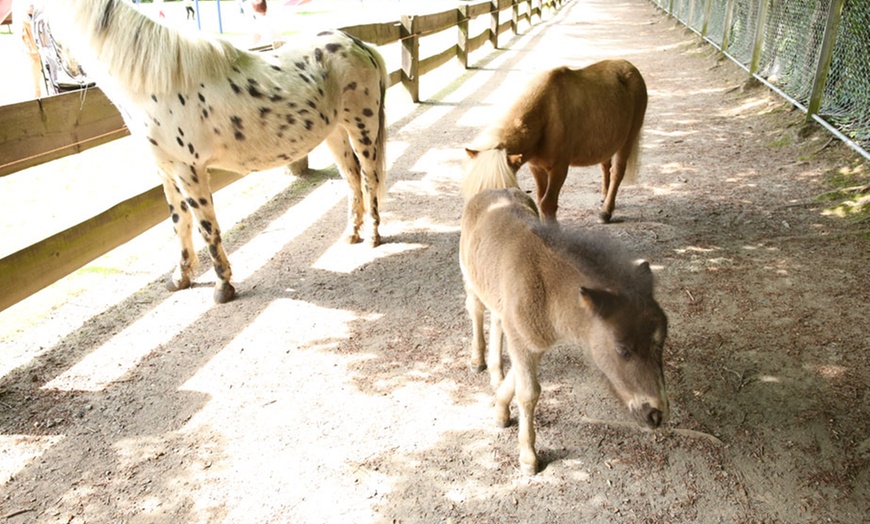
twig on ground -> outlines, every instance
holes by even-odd
[[[695,298],[694,298],[689,289],[685,289],[685,291],[689,297],[691,302],[694,303],[696,302]]]
[[[719,445],[725,445],[720,439],[709,433],[681,428],[666,429],[659,430],[665,434],[673,434],[695,438],[702,438]],[[622,421],[597,419],[584,416],[580,419],[583,422],[596,425],[603,425],[634,429],[638,429],[644,431],[648,431],[636,424]]]
[[[835,238],[858,235],[870,234],[870,230],[866,229],[861,229],[863,230],[852,231],[833,234],[821,235],[788,236],[771,239],[769,241],[793,241],[816,240],[834,239]]]
[[[10,519],[17,516],[27,513],[36,511],[35,508],[25,508],[15,511],[14,511],[3,516],[4,519]]]
[[[829,140],[818,149],[812,153],[811,153],[813,156],[818,154],[825,150],[827,148],[834,142],[835,138],[831,137]]]

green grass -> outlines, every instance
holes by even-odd
[[[861,160],[856,160],[849,165],[834,169],[825,174],[823,178],[823,184],[830,189],[818,197],[821,202],[826,202],[832,204],[825,210],[827,214],[849,219],[858,222],[870,221],[870,176],[865,162]]]

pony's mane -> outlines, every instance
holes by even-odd
[[[162,25],[145,16],[124,0],[49,0],[46,7],[52,29],[57,31],[61,43],[70,48],[89,74],[95,73],[97,81],[106,80],[99,77],[100,70],[109,75],[114,83],[127,92],[138,94],[163,93],[173,91],[189,91],[205,79],[224,74],[247,53],[224,41],[185,36],[176,30]]]
[[[516,173],[508,162],[507,153],[503,148],[479,150],[473,158],[467,158],[465,166],[465,174],[461,190],[466,201],[470,200],[473,196],[487,189],[496,189],[519,188]]]
[[[555,252],[562,254],[583,276],[589,279],[591,286],[618,292],[627,296],[640,297],[652,296],[653,284],[652,278],[644,278],[638,268],[637,258],[613,239],[601,233],[577,230],[567,230],[557,225],[543,223],[532,228]]]

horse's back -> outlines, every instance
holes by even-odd
[[[516,264],[513,261],[530,241],[531,226],[540,222],[534,201],[520,189],[512,189],[485,190],[472,197],[465,206],[461,222],[460,255],[461,266],[467,281],[483,295],[491,295],[495,290],[483,288],[494,283],[505,269]]]
[[[492,312],[518,332],[522,332],[525,340],[544,351],[552,341],[553,333],[545,312],[547,297],[543,287],[549,287],[547,256],[549,251],[535,229],[550,227],[541,223],[533,200],[518,188],[483,191],[469,201],[463,214],[460,243],[460,264],[467,291],[475,296]]]
[[[551,160],[567,154],[571,165],[593,165],[608,159],[615,153],[633,142],[642,127],[647,105],[647,90],[642,76],[635,66],[626,60],[605,60],[580,69],[565,67],[556,68],[545,73],[536,91],[545,101],[538,104],[538,111],[545,111],[547,124],[543,132],[545,139],[541,141],[541,157]]]

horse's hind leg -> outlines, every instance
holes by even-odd
[[[490,380],[490,384],[493,389],[497,389],[504,379],[502,360],[502,352],[504,339],[502,322],[500,316],[491,313],[489,349],[487,356],[487,367],[489,368]]]
[[[518,422],[519,454],[520,470],[527,475],[534,475],[538,469],[538,460],[535,450],[535,444],[536,438],[534,422],[535,413],[541,390],[538,378],[540,355],[529,351],[525,348],[517,348],[515,344],[516,337],[508,336],[509,349],[512,365],[508,375],[513,375],[513,379],[518,409]]]
[[[466,285],[466,309],[472,322],[472,331],[471,354],[470,364],[473,371],[478,372],[483,372],[486,368],[486,364],[484,361],[485,340],[483,326],[483,322],[485,307],[475,294],[469,290]]]
[[[349,185],[347,216],[347,226],[345,236],[348,243],[360,243],[360,230],[362,226],[364,214],[364,208],[361,181],[361,166],[350,144],[346,131],[342,127],[338,127],[327,137],[326,142],[338,167],[340,172]]]
[[[356,126],[347,128],[347,133],[350,138],[350,144],[355,154],[361,170],[362,185],[365,207],[371,221],[371,230],[368,241],[374,247],[379,246],[381,241],[379,233],[380,218],[379,211],[379,199],[386,193],[385,188],[386,180],[384,150],[385,146],[383,134],[377,112],[369,108],[364,107],[360,112],[361,116],[355,117]]]
[[[606,197],[607,196],[611,178],[611,171],[612,163],[611,159],[607,159],[607,160],[601,163],[600,166],[602,173],[602,190],[601,201],[603,202]]]

